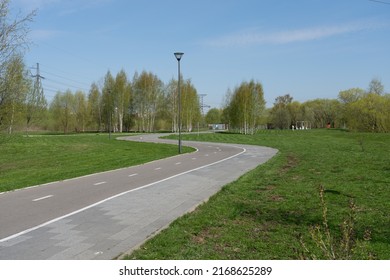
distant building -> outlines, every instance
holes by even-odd
[[[209,131],[210,130],[226,130],[227,128],[226,124],[208,124]]]

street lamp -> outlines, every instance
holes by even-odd
[[[180,74],[180,61],[184,53],[180,52],[175,52],[174,54],[178,62],[178,121],[179,139],[179,143],[178,141],[179,149],[179,154],[181,154],[181,102],[180,83],[181,79]]]

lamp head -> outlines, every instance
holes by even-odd
[[[184,53],[180,52],[175,52],[174,54],[177,60],[180,61]]]

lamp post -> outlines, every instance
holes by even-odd
[[[180,61],[184,53],[180,52],[175,52],[174,54],[178,62],[178,122],[179,140],[178,144],[179,146],[179,154],[181,154],[181,101],[180,84],[181,80],[180,73]]]

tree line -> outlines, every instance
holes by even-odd
[[[297,128],[303,124],[312,128],[339,128],[365,132],[390,132],[390,94],[385,94],[383,84],[377,79],[373,79],[370,83],[368,89],[354,88],[340,91],[337,99],[317,99],[311,100],[301,103],[293,100],[293,96],[287,95],[276,98],[274,105],[269,112],[269,123],[276,128],[282,129]]]
[[[26,70],[22,62],[18,59],[9,64],[9,71],[6,71],[5,82],[1,83],[5,88],[3,101],[0,105],[0,122],[2,130],[10,134],[14,131],[33,130],[61,131],[65,133],[94,131],[99,132],[125,132],[134,131],[151,132],[164,130],[178,132],[178,81],[173,79],[166,85],[154,74],[145,70],[140,74],[136,72],[130,81],[126,72],[122,70],[114,76],[108,71],[105,76],[102,86],[95,82],[91,86],[89,92],[65,90],[57,92],[51,102],[48,105],[41,88],[37,87],[36,82]],[[197,92],[190,79],[181,82],[181,131],[191,131],[197,126],[201,119],[201,110]]]
[[[262,84],[252,80],[248,82],[243,82],[237,87],[233,91],[229,89],[226,94],[225,103],[222,109],[212,108],[206,115],[206,122],[211,123],[223,123],[228,124],[229,129],[244,134],[253,133],[259,129],[297,129],[320,128],[339,128],[365,132],[390,132],[390,94],[384,92],[384,87],[379,79],[372,79],[367,90],[359,88],[353,88],[340,91],[337,99],[316,99],[303,102],[294,101],[293,97],[289,94],[278,96],[271,108],[266,108]]]
[[[178,128],[177,118],[178,114],[178,82],[174,78],[166,85],[156,75],[151,72],[144,71],[140,74],[136,72],[131,81],[123,69],[114,77],[109,70],[105,75],[103,85],[99,87],[97,83],[93,83],[88,94],[78,91],[73,93],[69,90],[65,92],[58,92],[51,103],[48,110],[51,122],[48,127],[55,130],[61,130],[65,133],[72,131],[81,132],[90,131],[123,132],[133,131],[152,132],[162,130],[177,132]],[[184,80],[181,84],[181,121],[183,131],[192,131],[194,127],[201,119],[200,106],[196,89],[190,80]]]

